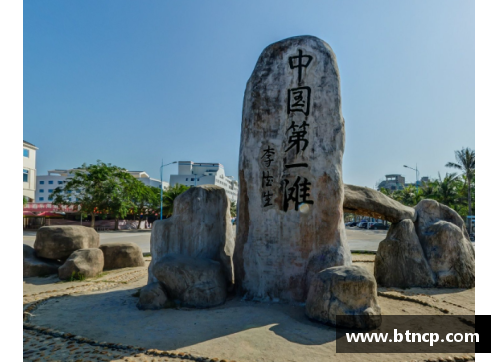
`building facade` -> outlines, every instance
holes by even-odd
[[[163,184],[163,188],[165,192],[169,187],[169,183],[165,181],[157,180],[159,179],[152,178],[144,171],[128,171],[130,174],[146,185],[157,188],[160,188],[160,184]]]
[[[232,202],[237,202],[238,192],[238,182],[231,176],[226,176],[223,165],[219,163],[195,163],[191,161],[178,161],[178,175],[170,175],[170,185],[181,184],[188,186],[213,185],[219,186],[225,189],[227,195]]]
[[[49,170],[47,175],[38,175],[36,181],[36,189],[34,198],[36,203],[52,203],[51,193],[58,187],[64,187],[64,184],[72,177],[71,172],[77,169],[57,169],[53,170]],[[160,180],[152,178],[144,171],[126,171],[146,185],[154,187],[160,187]],[[163,181],[163,187],[165,191],[169,186],[168,182]],[[71,201],[76,201],[76,195],[70,196]]]
[[[415,186],[415,183],[405,183],[405,177],[400,174],[390,174],[385,176],[387,180],[381,181],[376,188],[380,191],[381,188],[384,188],[392,192],[398,190],[402,190],[406,187],[411,186],[409,185]],[[429,181],[429,177],[425,176],[420,180],[416,182],[418,187],[422,186]]]
[[[399,174],[389,174],[384,176],[387,178],[379,184],[377,188],[378,188],[379,191],[382,187],[390,191],[402,190],[405,186],[405,177]]]
[[[33,202],[35,198],[36,182],[36,152],[38,149],[36,146],[30,143],[23,140],[23,196],[28,199],[28,202]]]

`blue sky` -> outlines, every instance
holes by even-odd
[[[39,147],[37,163],[38,175],[50,169],[75,167],[98,159],[132,170],[143,170],[158,178],[161,161],[187,160],[223,163],[228,175],[237,175],[242,106],[244,89],[259,55],[268,44],[292,36],[308,34],[317,36],[329,43],[337,56],[341,78],[343,112],[346,123],[346,147],[344,157],[344,182],[372,187],[388,173],[402,173],[413,183],[415,172],[403,168],[403,164],[418,165],[422,176],[437,177],[438,172],[446,173],[445,163],[454,160],[454,151],[463,147],[475,148],[474,95],[474,2],[469,0],[411,1],[209,1],[48,1],[24,0],[24,139]],[[165,170],[165,179],[177,169],[171,166]]]

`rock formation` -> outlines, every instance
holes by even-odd
[[[34,249],[28,245],[23,244],[23,277],[45,276],[58,273],[58,269],[61,264],[56,262],[52,260],[39,258],[35,254]]]
[[[379,286],[406,288],[417,286],[420,287],[432,287],[435,283],[435,279],[434,274],[429,265],[423,251],[412,220],[403,220],[399,222],[392,224],[385,239],[379,245],[374,265],[375,277]]]
[[[137,308],[141,310],[155,310],[164,308],[167,306],[168,300],[166,293],[163,286],[158,282],[147,285],[141,289],[139,300]]]
[[[103,271],[104,263],[104,259],[102,251],[97,248],[90,248],[88,249],[81,249],[73,252],[67,259],[63,265],[59,267],[58,273],[61,280],[67,280],[73,277],[74,279],[83,278],[89,278],[98,276]]]
[[[153,224],[153,229],[151,235],[151,252],[152,258],[148,283],[156,281],[151,271],[157,261],[166,255],[171,253],[219,261],[224,270],[227,281],[232,284],[234,279],[233,272],[234,234],[231,222],[230,202],[223,188],[212,185],[203,185],[198,187],[194,187],[175,198],[173,216],[165,220],[157,221]]]
[[[475,287],[475,253],[466,231],[465,224],[459,214],[450,208],[433,200],[424,199],[415,208],[417,217],[414,224],[408,219],[392,225],[385,240],[380,243],[375,260],[375,277],[381,286],[405,288],[410,287],[427,287],[470,288]]]
[[[99,234],[92,228],[81,226],[46,226],[41,228],[37,232],[34,247],[37,256],[43,258],[55,260],[64,260],[70,256],[76,250],[87,248],[97,248],[99,245]]]
[[[320,263],[322,268],[350,264],[351,258],[345,235],[342,206],[344,195],[342,176],[342,161],[344,149],[344,121],[341,108],[340,79],[335,55],[328,44],[313,36],[301,36],[286,39],[270,45],[263,51],[247,84],[244,99],[239,166],[238,231],[235,254],[235,272],[239,291],[251,299],[304,302],[307,296],[308,282]],[[308,265],[314,270],[308,273]],[[328,255],[322,262],[322,255]]]
[[[422,200],[415,208],[418,215],[416,226],[416,230],[420,240],[422,247],[430,266],[436,277],[438,287],[449,287],[470,288],[475,286],[475,253],[466,230],[465,224],[459,215],[452,209],[433,200]]]
[[[225,302],[227,294],[227,285],[223,270],[219,262],[210,259],[196,258],[178,254],[168,254],[158,261],[153,268],[153,274],[164,287],[167,293],[171,298],[179,301],[182,305],[187,307],[202,308],[214,307]]]
[[[104,270],[119,269],[119,268],[136,267],[144,266],[145,264],[143,256],[142,251],[138,245],[134,243],[128,242],[130,243],[117,243],[103,244],[98,248],[102,250],[104,257]]]
[[[339,266],[325,269],[318,273],[312,280],[306,302],[306,315],[310,318],[325,323],[341,327],[367,329],[376,328],[381,324],[381,310],[378,304],[377,295],[377,284],[372,274],[366,269],[360,266]]]
[[[343,207],[344,211],[376,218],[379,218],[394,223],[407,219],[414,221],[416,220],[416,213],[414,209],[404,205],[375,190],[365,187],[344,184],[344,198]]]
[[[225,301],[228,289],[233,283],[234,279],[233,266],[234,236],[231,220],[229,200],[223,188],[211,185],[205,185],[191,188],[175,199],[173,216],[165,220],[154,222],[151,237],[151,251],[152,259],[148,272],[148,284],[159,282],[169,300],[178,301],[184,306],[200,308],[204,308],[219,305]],[[142,289],[141,294],[141,299],[150,298],[145,293],[150,293],[150,289]]]

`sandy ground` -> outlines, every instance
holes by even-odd
[[[241,361],[273,361],[277,362],[306,361],[393,361],[420,360],[449,356],[436,354],[336,354],[336,329],[310,321],[305,315],[303,306],[246,302],[233,298],[220,307],[202,310],[188,309],[167,309],[155,311],[140,311],[136,308],[137,298],[133,294],[147,283],[145,267],[110,272],[94,281],[62,283],[53,278],[26,278],[24,285],[25,302],[47,295],[58,295],[71,287],[75,294],[49,300],[41,304],[34,312],[30,323],[48,327],[101,341],[134,345],[149,348],[180,351],[203,356],[217,357],[221,359]],[[380,288],[379,303],[384,314],[407,315],[439,315],[448,313],[459,314],[474,314],[475,305],[474,290],[450,289],[424,289],[416,288],[404,290]],[[353,261],[373,272],[373,255],[353,254]],[[389,296],[404,296],[410,300],[395,300]],[[427,302],[428,306],[414,302],[419,300]],[[95,290],[102,285],[103,290]]]

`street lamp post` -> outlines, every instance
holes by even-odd
[[[418,195],[418,176],[419,170],[418,172],[418,167],[416,164],[416,168],[413,168],[406,165],[403,166],[406,168],[408,168],[414,170],[416,173],[416,192]]]
[[[162,220],[163,210],[163,167],[166,166],[177,163],[177,161],[172,162],[167,164],[163,164],[163,158],[162,160],[162,164],[160,168],[161,178],[160,187],[161,191],[160,202],[160,220]]]

